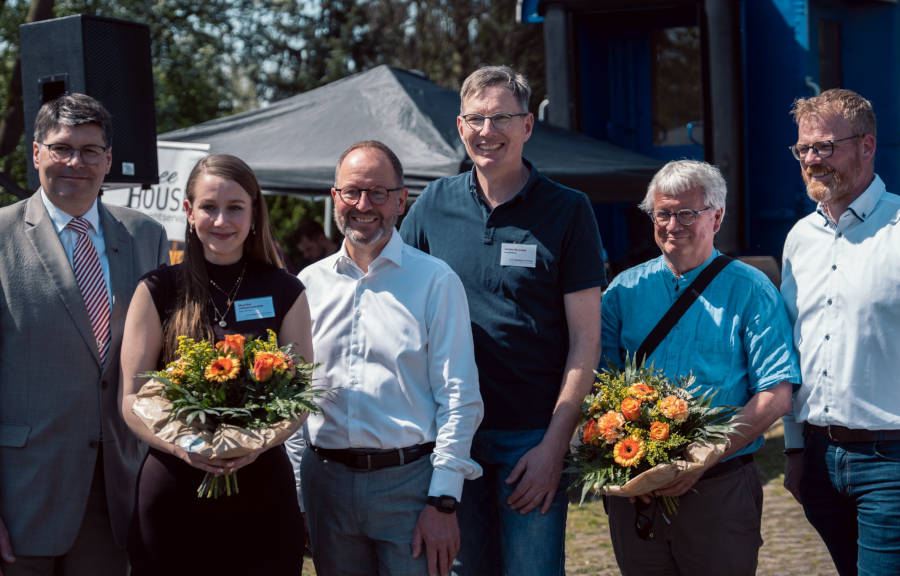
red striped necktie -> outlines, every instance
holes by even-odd
[[[90,238],[89,233],[92,228],[91,223],[82,218],[76,217],[67,224],[68,228],[76,232],[78,236],[73,255],[73,267],[75,276],[91,321],[94,336],[102,363],[105,363],[110,341],[109,321],[110,315],[109,299],[100,261],[96,250]]]

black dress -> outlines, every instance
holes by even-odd
[[[128,550],[134,576],[191,575],[213,574],[217,576],[300,575],[305,538],[304,527],[298,504],[293,471],[283,445],[262,453],[256,461],[238,471],[240,494],[214,499],[198,499],[196,493],[205,473],[188,465],[181,459],[151,448],[143,464],[138,479],[135,511],[129,535]],[[219,326],[213,305],[208,305],[208,314],[217,340],[228,334],[241,333],[248,337],[265,337],[267,328],[279,332],[283,318],[304,289],[298,279],[281,270],[249,262],[234,301],[255,299],[273,313],[267,318],[237,321],[233,307],[225,316],[226,327]],[[173,312],[182,280],[182,266],[178,265],[152,271],[144,277],[163,324]],[[234,287],[244,265],[243,261],[233,265],[221,266],[206,263],[209,277],[227,292]],[[220,313],[227,309],[226,296],[211,286],[210,292]]]

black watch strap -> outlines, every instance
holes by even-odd
[[[427,504],[433,506],[440,512],[450,514],[456,512],[457,500],[455,497],[447,495],[442,495],[440,496],[429,496],[426,501]]]

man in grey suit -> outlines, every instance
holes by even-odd
[[[42,186],[30,199],[0,209],[0,469],[0,576],[40,575],[124,575],[128,569],[124,545],[133,503],[134,482],[145,451],[123,422],[118,403],[119,351],[126,311],[139,277],[169,260],[165,230],[148,217],[129,209],[103,205],[98,199],[99,189],[112,163],[110,115],[96,99],[80,94],[70,94],[43,105],[36,118],[32,158]]]

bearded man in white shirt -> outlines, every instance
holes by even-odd
[[[460,499],[464,479],[478,478],[482,470],[469,456],[472,439],[483,414],[467,302],[461,280],[445,263],[403,243],[394,227],[405,208],[408,191],[403,185],[402,166],[393,151],[378,141],[366,141],[352,145],[339,159],[332,192],[337,223],[345,238],[340,251],[304,269],[299,276],[306,287],[311,311],[315,360],[320,363],[314,382],[326,391],[321,402],[322,414],[311,416],[305,426],[308,447],[301,464],[302,494],[316,569],[319,574],[448,574],[460,542],[455,506]]]
[[[817,203],[816,211],[798,222],[790,232],[784,248],[782,293],[794,328],[794,342],[800,357],[803,385],[795,392],[793,412],[785,418],[786,471],[784,485],[801,503],[809,520],[822,536],[841,576],[860,574],[895,574],[900,564],[900,388],[897,384],[897,362],[900,357],[900,196],[886,192],[885,184],[874,171],[876,124],[871,102],[850,90],[832,89],[812,98],[795,100],[792,112],[799,129],[797,143],[790,148],[800,165],[809,196]]]

